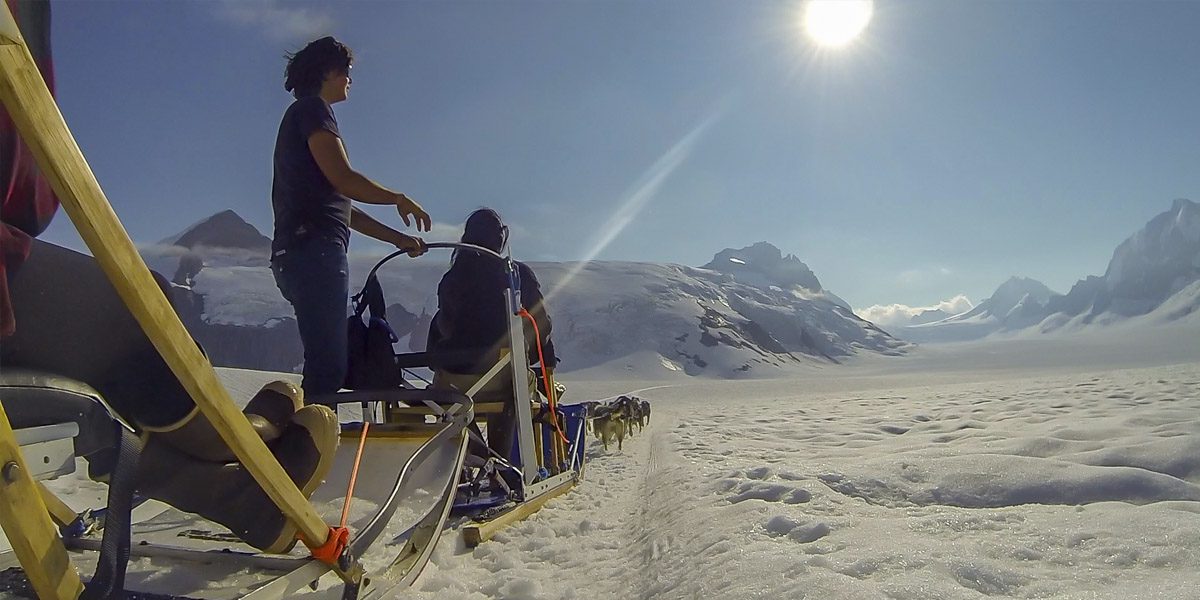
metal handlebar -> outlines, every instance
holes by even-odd
[[[510,264],[510,259],[488,248],[472,244],[457,242],[433,242],[425,244],[426,249],[436,249],[441,248],[470,251],[485,256],[490,256],[500,261],[505,265],[506,269],[511,269]],[[373,277],[381,266],[392,259],[402,255],[407,255],[409,251],[403,250],[398,250],[381,259],[371,270],[366,279],[368,281]]]

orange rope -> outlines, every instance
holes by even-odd
[[[358,471],[370,423],[364,420],[359,444],[351,472],[340,523],[340,528],[345,528],[347,523]]]
[[[550,406],[550,411],[551,423],[559,437],[563,442],[569,444],[568,438],[566,437],[558,423],[556,409],[556,391],[551,381],[548,376],[547,368],[543,353],[540,334],[536,321],[532,316],[525,308],[521,308],[519,314],[523,317],[529,320],[533,327],[540,366]]]

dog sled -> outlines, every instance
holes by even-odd
[[[516,426],[511,446],[498,451],[488,447],[475,423],[467,431],[472,440],[453,510],[457,524],[461,527],[466,545],[472,547],[489,539],[499,530],[535,512],[547,501],[571,489],[583,476],[587,436],[587,407],[582,404],[562,405],[557,401],[564,388],[553,381],[539,355],[540,368],[529,373],[524,322],[528,321],[536,332],[536,324],[529,313],[521,309],[519,277],[512,260],[486,248],[462,243],[440,242],[427,244],[430,249],[446,248],[461,252],[473,252],[497,261],[507,275],[508,286],[504,293],[508,319],[508,344],[494,365],[465,394],[472,399],[477,422],[486,422],[502,414],[509,402]],[[389,261],[406,253],[399,250],[381,259],[368,275],[362,292],[354,297],[357,317],[369,317],[368,340],[376,333],[372,328],[389,331],[377,271]],[[399,373],[404,386],[414,379],[403,374],[421,368],[432,370],[462,361],[453,352],[423,352],[388,356],[382,360],[367,357],[362,361],[373,366],[390,361],[383,373]],[[513,390],[500,401],[493,395],[481,398],[479,394],[506,371]],[[389,385],[393,379],[385,374],[380,384]],[[531,378],[537,383],[532,387],[526,384]],[[539,339],[534,345],[541,351]]]
[[[448,524],[457,524],[469,545],[479,544],[574,486],[583,472],[584,408],[559,406],[548,377],[547,402],[536,401],[525,384],[526,361],[518,286],[514,276],[508,293],[510,349],[478,385],[508,369],[513,374],[517,433],[513,451],[507,455],[468,454],[478,435],[472,423],[499,407],[478,405],[471,398],[479,390],[427,390],[401,382],[386,389],[359,389],[307,400],[333,405],[347,415],[332,472],[309,499],[297,488],[233,402],[210,363],[189,336],[122,227],[65,124],[6,6],[0,16],[0,97],[81,236],[129,310],[199,408],[261,488],[296,527],[303,545],[288,555],[261,555],[202,518],[134,497],[132,475],[139,442],[94,389],[51,373],[5,371],[0,382],[0,521],[10,546],[0,551],[0,582],[10,592],[44,598],[125,598],[127,583],[143,598],[286,598],[328,585],[341,585],[343,598],[377,598],[414,582]],[[71,474],[78,456],[93,458],[105,452],[114,460],[106,497],[87,510],[75,510],[42,481]],[[392,364],[397,370],[436,365],[436,356],[398,355]],[[79,572],[95,572],[86,583]]]

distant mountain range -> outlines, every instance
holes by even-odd
[[[563,371],[596,367],[617,368],[648,376],[675,373],[719,377],[763,376],[798,367],[836,363],[860,353],[901,354],[910,346],[855,315],[846,302],[822,287],[816,275],[802,261],[763,241],[745,248],[721,250],[703,267],[633,262],[531,263],[547,296]],[[186,324],[217,365],[276,370],[295,370],[303,358],[291,308],[278,293],[268,266],[269,240],[231,211],[225,211],[141,251],[149,264],[164,274],[175,274],[176,292]],[[432,253],[416,260],[396,259],[380,271],[391,323],[403,337],[396,350],[422,350],[429,322],[436,309],[436,285],[448,266],[448,257]],[[351,256],[352,289],[356,290],[378,257]]]
[[[907,325],[881,329],[855,315],[846,302],[822,286],[818,277],[804,262],[766,242],[722,250],[702,267],[636,262],[532,263],[549,301],[563,371],[613,365],[648,376],[665,372],[722,377],[765,375],[805,365],[839,362],[856,354],[903,354],[912,342],[966,341],[990,336],[1037,335],[1075,332],[1118,323],[1172,323],[1200,321],[1200,206],[1190,200],[1178,200],[1117,247],[1103,276],[1086,276],[1063,295],[1032,279],[1012,276],[987,299],[960,315],[932,309],[913,316]],[[290,306],[279,295],[268,266],[270,240],[232,211],[224,211],[142,250],[149,265],[165,274],[173,274],[185,322],[217,365],[294,371],[303,358]],[[449,260],[432,254],[417,260],[398,259],[380,271],[392,324],[404,337],[398,349],[422,350],[429,322],[437,307],[435,287]],[[351,256],[352,290],[357,288],[377,257]]]
[[[1116,248],[1103,276],[1089,276],[1079,281],[1065,294],[1054,293],[1040,282],[1031,279],[1014,277],[1003,283],[992,296],[968,312],[929,322],[890,328],[891,332],[904,339],[920,342],[964,341],[999,334],[1020,335],[1078,331],[1093,327],[1140,320],[1159,324],[1188,320],[1200,320],[1200,221],[1200,204],[1186,199],[1174,200],[1170,210],[1158,215]]]

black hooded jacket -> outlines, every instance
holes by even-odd
[[[439,284],[438,291],[439,310],[431,323],[427,347],[432,353],[441,351],[470,357],[442,366],[447,372],[481,374],[491,368],[499,358],[499,351],[506,340],[508,323],[504,294],[507,287],[507,277],[499,263],[491,258],[464,253],[457,256]],[[551,338],[551,322],[544,305],[544,299],[534,272],[524,263],[514,261],[520,279],[521,305],[534,317],[541,339],[542,352],[547,367],[554,368],[558,361]],[[533,327],[524,319],[528,358],[531,365],[539,362]]]

